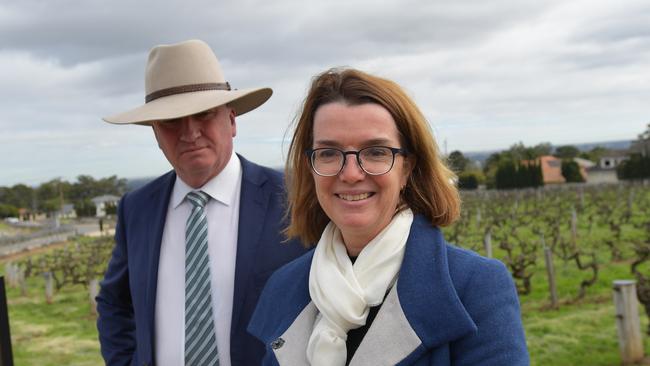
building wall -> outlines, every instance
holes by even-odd
[[[615,183],[618,183],[618,179],[616,174],[616,170],[588,170],[588,176],[587,183],[590,184]]]

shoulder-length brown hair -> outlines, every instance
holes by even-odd
[[[350,105],[357,105],[374,102],[389,111],[397,126],[403,145],[408,151],[413,167],[406,186],[402,193],[402,201],[416,213],[423,215],[435,226],[449,225],[458,218],[460,211],[460,200],[458,191],[453,182],[454,175],[440,157],[437,145],[433,137],[429,124],[417,106],[399,85],[389,80],[374,76],[355,69],[330,69],[314,77],[300,113],[294,121],[295,131],[290,145],[285,171],[285,176],[287,181],[289,226],[284,230],[288,237],[297,237],[308,246],[317,242],[329,220],[319,204],[309,162],[303,151],[313,147],[313,127],[314,115],[319,107],[328,103],[341,102]]]

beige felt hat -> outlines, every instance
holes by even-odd
[[[226,104],[233,108],[240,115],[253,110],[268,100],[272,94],[272,90],[268,88],[233,90],[225,79],[218,60],[212,50],[205,42],[198,40],[191,40],[175,44],[156,46],[150,51],[145,76],[145,104],[126,112],[103,118],[106,122],[118,124],[140,124],[149,125],[153,121],[177,118],[187,116]]]

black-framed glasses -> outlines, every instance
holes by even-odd
[[[356,156],[356,160],[362,170],[367,174],[376,176],[388,173],[393,167],[396,154],[408,155],[406,149],[381,146],[371,146],[355,151],[345,151],[335,148],[328,148],[306,149],[305,153],[309,159],[312,170],[318,175],[326,177],[336,176],[341,172],[345,165],[347,155],[351,154]]]

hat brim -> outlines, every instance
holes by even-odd
[[[272,96],[272,90],[268,88],[259,88],[227,91],[219,90],[200,91],[171,95],[157,99],[129,111],[103,118],[104,121],[115,124],[132,124],[151,125],[152,122],[184,117],[226,104],[233,108],[237,115],[242,115],[258,107],[267,101]]]

